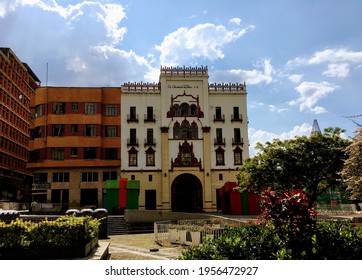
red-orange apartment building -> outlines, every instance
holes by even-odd
[[[22,63],[10,48],[0,48],[0,201],[21,202],[29,202],[31,189],[32,177],[26,168],[26,164],[28,160],[29,152],[30,105],[30,102],[41,82],[26,63]]]
[[[120,101],[121,95],[120,88],[60,87],[42,87],[37,89],[34,97],[31,101],[32,121],[30,148],[31,149],[30,158],[27,168],[33,173],[34,179],[32,194],[34,202],[49,202],[61,205],[63,210],[74,207],[102,207],[105,185],[106,180],[119,179],[119,171],[121,163],[120,154]]]

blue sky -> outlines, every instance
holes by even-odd
[[[255,154],[254,147],[256,142],[270,141],[274,138],[287,139],[299,135],[309,135],[314,118],[318,120],[321,129],[331,126],[347,129],[345,137],[353,137],[357,127],[353,120],[362,123],[362,116],[349,119],[344,116],[358,116],[362,114],[362,2],[358,0],[257,0],[253,1],[239,0],[185,0],[181,1],[161,0],[117,0],[94,1],[68,0],[0,0],[0,46],[11,48],[21,60],[29,64],[45,86],[47,81],[46,69],[48,63],[48,86],[118,86],[128,81],[158,82],[160,66],[207,66],[209,70],[209,82],[246,82],[248,93],[249,138],[251,155]]]

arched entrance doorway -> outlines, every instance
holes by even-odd
[[[182,174],[175,178],[173,182],[171,187],[172,205],[172,211],[179,212],[200,212],[203,210],[202,199],[202,185],[199,179],[195,176],[191,174]]]

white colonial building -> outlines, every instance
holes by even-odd
[[[236,181],[236,170],[249,155],[248,127],[245,84],[208,84],[208,69],[204,67],[161,67],[159,83],[125,83],[121,90],[121,178],[140,181],[139,209],[170,211],[201,212],[213,212],[219,208],[217,190],[229,181]]]

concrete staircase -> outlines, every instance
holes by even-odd
[[[127,229],[127,225],[126,223],[123,215],[110,215],[108,216],[108,220],[107,231],[108,235],[123,235],[128,234]]]

